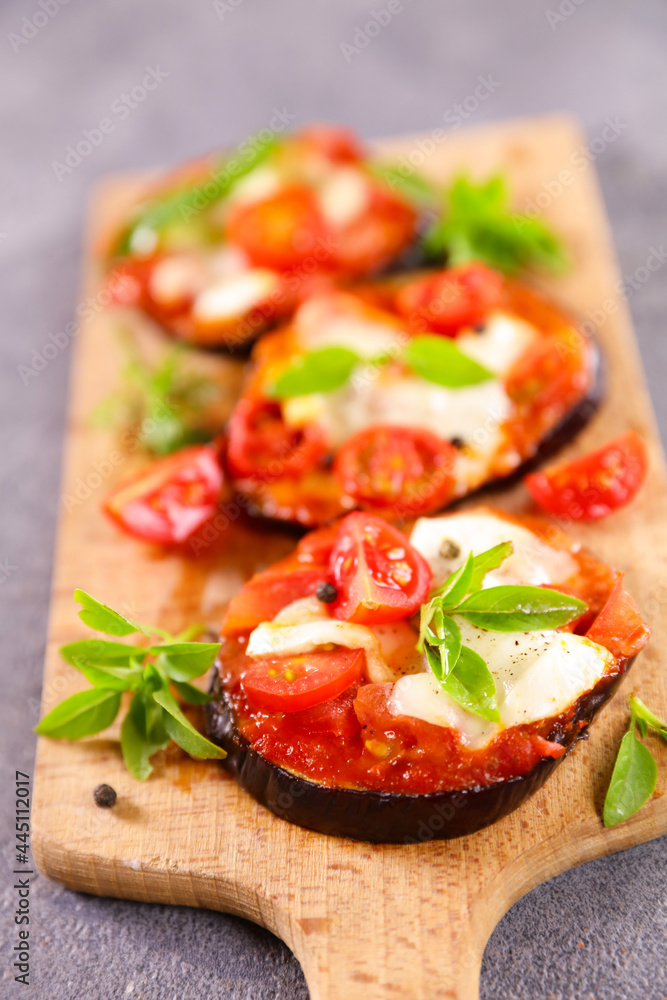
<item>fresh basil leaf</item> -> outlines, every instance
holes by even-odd
[[[78,641],[64,645],[60,649],[60,653],[65,661],[75,666],[80,662],[92,665],[103,665],[107,666],[128,667],[134,662],[145,658],[148,650],[142,650],[135,646],[98,639],[91,639]]]
[[[482,590],[470,595],[455,611],[474,625],[486,630],[502,632],[525,632],[557,628],[578,617],[586,610],[587,605],[582,601],[564,593],[546,588],[525,586],[503,585]]]
[[[109,607],[97,601],[84,591],[77,589],[74,593],[74,599],[82,605],[82,610],[78,613],[81,620],[90,627],[107,634],[122,636],[137,632],[147,634],[141,626],[130,621]]]
[[[178,642],[151,647],[151,653],[158,655],[158,662],[164,669],[170,678],[175,681],[186,681],[204,674],[214,663],[220,648],[220,643]]]
[[[436,335],[424,334],[413,337],[404,352],[403,359],[409,367],[421,377],[431,382],[450,388],[457,388],[482,383],[495,377],[492,372],[462,352],[450,338]]]
[[[514,546],[510,540],[499,544],[484,552],[474,556],[472,573],[469,588],[469,592],[476,592],[481,588],[485,577],[488,573],[497,568],[512,554]]]
[[[348,348],[331,346],[304,354],[294,361],[289,368],[282,372],[268,390],[269,397],[280,399],[319,392],[329,392],[341,386],[347,382],[354,368],[361,360],[358,354]]]
[[[33,730],[37,733],[58,739],[63,738],[73,740],[97,733],[109,727],[113,722],[119,710],[121,692],[96,689],[82,691],[64,700],[45,716]]]
[[[500,722],[501,720],[497,704],[495,681],[484,659],[472,649],[462,645],[457,662],[442,683],[443,690],[455,701],[468,711],[491,721]]]
[[[133,698],[121,728],[121,749],[126,766],[132,775],[139,780],[147,780],[153,769],[150,758],[153,754],[166,747],[171,740],[162,722],[163,709],[155,705],[142,694],[138,693]]]
[[[389,187],[420,207],[433,203],[437,196],[437,190],[433,184],[417,172],[411,172],[403,175],[398,168],[387,164],[375,163],[370,165],[371,172],[386,182]]]
[[[466,176],[458,176],[445,193],[441,217],[432,225],[423,239],[423,247],[428,256],[439,259],[445,256],[450,267],[476,260],[482,261],[509,274],[515,274],[525,267],[536,266],[560,273],[568,266],[569,261],[562,243],[555,233],[539,220],[512,211],[506,181],[503,175],[499,175],[479,184]]]
[[[187,223],[192,215],[199,215],[201,210],[200,203],[204,201],[205,209],[213,206],[227,196],[236,183],[251,172],[273,153],[280,140],[275,135],[269,141],[255,144],[257,150],[246,163],[239,164],[234,154],[221,160],[217,167],[212,167],[209,174],[193,183],[182,184],[139,207],[132,222],[123,230],[112,251],[113,255],[123,256],[137,252],[143,252],[141,246],[136,246],[147,232],[158,234],[170,225]],[[217,187],[212,196],[208,189],[212,184]],[[232,161],[236,161],[236,169],[230,170]]]
[[[166,715],[164,720],[165,728],[174,741],[189,754],[196,757],[206,759],[220,759],[226,756],[225,751],[211,742],[200,734],[192,725],[182,712],[176,700],[170,692],[163,688],[154,692],[153,697],[155,701],[165,709]]]
[[[429,665],[438,682],[442,684],[454,668],[460,656],[462,645],[461,632],[455,621],[444,614],[438,609],[433,619],[432,626],[427,637],[426,654]]]
[[[470,551],[466,560],[461,567],[452,573],[444,583],[433,593],[439,606],[444,610],[455,608],[460,604],[469,592],[473,573],[474,559],[472,551]]]
[[[191,705],[201,705],[209,703],[213,699],[213,695],[199,689],[193,685],[187,682],[174,681],[174,686],[181,699]]]
[[[109,666],[98,666],[82,661],[75,661],[71,664],[82,673],[93,687],[101,689],[122,691],[135,689],[141,685],[143,678],[143,670],[137,666],[128,668]]]
[[[636,736],[632,722],[632,728],[622,739],[603,807],[603,820],[606,827],[615,825],[627,819],[639,810],[651,796],[654,790],[657,778],[657,765],[650,751]]]
[[[646,725],[657,731],[667,741],[667,724],[660,719],[652,712],[648,708],[637,696],[632,695],[629,702],[632,716],[639,726],[643,735],[646,735]]]

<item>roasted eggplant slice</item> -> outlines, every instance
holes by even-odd
[[[213,701],[207,706],[207,734],[228,752],[224,764],[244,788],[279,817],[320,832],[373,842],[402,843],[456,837],[481,829],[512,811],[539,787],[585,732],[599,709],[612,694],[650,634],[636,605],[622,587],[621,576],[552,525],[535,518],[513,517],[487,507],[419,520],[399,546],[398,531],[374,515],[353,513],[334,526],[305,535],[291,556],[252,579],[231,602],[222,627],[224,641],[212,682]],[[415,600],[423,600],[424,566],[430,575],[431,597],[465,564],[467,555],[502,551],[478,579],[470,575],[448,613],[476,676],[457,673],[458,689],[440,682],[428,646],[419,651]],[[553,606],[571,603],[570,617],[510,623],[473,611],[519,593],[522,615],[534,597]],[[469,694],[481,688],[479,664],[487,671],[484,698]]]
[[[485,298],[453,313],[460,325],[446,330],[421,313],[399,305],[410,278],[352,293],[337,291],[315,295],[301,305],[289,325],[262,338],[253,353],[250,375],[228,426],[227,471],[261,516],[315,527],[359,506],[399,522],[442,509],[481,488],[526,472],[578,432],[595,410],[601,395],[600,357],[595,343],[560,309],[525,286],[478,265],[470,265],[478,281],[490,285]]]
[[[105,252],[111,277],[109,285],[119,303],[137,306],[173,335],[200,346],[239,349],[288,316],[313,287],[322,284],[342,284],[375,274],[397,260],[417,236],[417,212],[413,204],[393,188],[371,165],[353,133],[336,126],[312,126],[288,136],[258,136],[244,141],[231,156],[213,155],[185,167],[155,187],[110,240]]]

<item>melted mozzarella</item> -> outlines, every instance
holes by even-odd
[[[252,268],[247,271],[222,277],[204,289],[197,297],[193,305],[193,315],[197,320],[207,323],[223,322],[241,316],[264,300],[277,288],[279,281],[275,272],[265,268]]]
[[[197,255],[187,254],[176,254],[166,257],[157,262],[151,273],[149,281],[149,290],[153,299],[161,305],[169,307],[198,292],[206,280],[206,270],[204,262]]]
[[[380,683],[394,679],[394,675],[387,666],[381,654],[379,640],[367,626],[337,620],[329,617],[321,602],[312,597],[299,600],[283,609],[272,622],[261,623],[249,636],[246,652],[248,656],[282,656],[312,652],[323,646],[337,645],[352,649],[364,649],[366,657],[366,675],[371,682]]]
[[[538,334],[533,326],[522,320],[501,312],[496,312],[489,316],[480,332],[467,331],[456,338],[456,345],[461,351],[498,375],[505,376],[510,370],[518,359],[530,345]]]
[[[244,178],[233,184],[228,199],[228,203],[245,204],[269,198],[278,192],[284,183],[278,171],[267,165],[261,165],[250,171]]]
[[[481,630],[456,615],[464,643],[484,658],[494,678],[502,727],[512,727],[555,717],[592,688],[615,662],[613,656],[603,647],[581,636],[554,630],[526,633],[500,633]],[[395,683],[389,703],[392,714],[411,716],[434,724],[456,728],[465,742],[474,748],[485,746],[501,728],[468,712],[450,699],[430,672],[403,677]]]
[[[346,292],[328,293],[307,299],[300,307],[294,317],[294,325],[298,340],[305,350],[310,351],[330,346],[346,347],[354,351],[362,357],[370,359],[386,354],[394,356],[408,343],[409,335],[400,325],[381,312],[365,305]]]
[[[325,180],[318,194],[319,207],[326,221],[334,228],[341,229],[351,224],[367,210],[370,200],[370,191],[368,182],[364,174],[356,167],[346,166],[333,169]]]
[[[512,541],[514,552],[498,568],[486,576],[483,587],[505,584],[521,584],[535,586],[546,584],[556,585],[565,581],[576,572],[577,564],[570,553],[552,547],[526,528],[491,513],[462,513],[434,518],[422,518],[417,521],[410,536],[411,543],[429,563],[434,575],[433,585],[438,586],[465,561],[470,551],[478,554],[502,542]]]

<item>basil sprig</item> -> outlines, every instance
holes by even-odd
[[[438,260],[446,257],[449,266],[459,265],[475,260],[480,260],[509,274],[515,274],[528,266],[537,266],[553,272],[562,272],[568,265],[567,255],[561,241],[549,227],[537,219],[511,210],[506,177],[497,175],[482,183],[476,183],[470,177],[462,175],[456,178],[444,194],[442,211],[439,218],[427,232],[423,240],[423,247],[427,255]]]
[[[90,627],[108,635],[119,636],[139,633],[147,637],[156,636],[164,641],[145,647],[100,639],[81,640],[61,647],[63,658],[82,673],[93,687],[63,700],[34,727],[37,733],[53,738],[74,740],[100,732],[111,725],[119,712],[122,692],[127,691],[133,695],[121,728],[121,749],[127,769],[139,780],[145,780],[152,773],[151,756],[174,741],[188,753],[199,758],[223,758],[225,752],[200,734],[185,716],[171,690],[172,686],[184,702],[195,705],[207,704],[211,697],[189,682],[210,670],[218,653],[219,643],[190,642],[190,637],[201,633],[203,626],[192,626],[176,637],[158,628],[135,623],[81,590],[75,590],[75,598],[82,606],[79,616]]]
[[[417,649],[425,652],[429,667],[443,690],[456,702],[471,713],[494,722],[500,722],[494,678],[486,663],[480,655],[462,643],[461,630],[452,615],[456,615],[485,630],[501,632],[526,632],[557,628],[580,616],[586,608],[586,603],[576,598],[547,588],[506,585],[481,589],[486,574],[499,566],[513,551],[512,542],[504,542],[476,556],[471,551],[463,565],[449,576],[445,582],[431,594],[430,600],[422,606]]]
[[[138,243],[144,235],[152,234],[155,240],[170,226],[187,224],[193,216],[198,216],[201,211],[209,208],[227,196],[235,184],[250,173],[271,155],[280,141],[275,135],[267,141],[253,140],[242,143],[243,148],[250,145],[253,151],[251,155],[241,149],[234,155],[222,158],[205,177],[180,183],[139,207],[131,221],[120,234],[112,250],[111,256],[128,256],[141,251]],[[211,185],[216,189],[210,194]],[[242,163],[240,158],[248,158]]]
[[[640,699],[633,695],[629,698],[630,720],[628,729],[621,742],[603,807],[603,822],[606,827],[613,826],[627,819],[636,813],[653,794],[657,778],[657,766],[651,751],[637,738],[636,731],[638,727],[642,736],[646,736],[650,727],[667,741],[667,724],[654,715]]]

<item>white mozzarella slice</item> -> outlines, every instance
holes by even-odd
[[[581,636],[552,630],[529,633],[500,633],[481,630],[456,615],[464,643],[484,658],[495,680],[501,725],[507,727],[532,723],[557,716],[590,690],[615,662],[613,656],[603,647]],[[499,730],[499,726],[466,711],[450,699],[430,673],[401,677],[394,686],[389,704],[390,711],[397,715],[409,715],[434,724],[456,728],[466,744],[473,748],[485,746]]]
[[[251,171],[243,178],[233,184],[228,199],[228,204],[247,204],[269,198],[276,194],[284,184],[278,171],[267,165],[260,165]]]
[[[516,317],[500,312],[489,315],[481,332],[467,331],[457,337],[456,344],[461,351],[499,376],[505,376],[538,335],[536,329],[530,324]]]
[[[169,307],[197,293],[206,279],[206,268],[204,263],[198,256],[186,254],[177,254],[163,258],[157,262],[151,273],[149,281],[149,291],[153,299],[161,305]]]
[[[246,652],[248,656],[283,656],[312,652],[323,646],[337,645],[352,649],[364,649],[366,657],[366,674],[370,682],[379,683],[394,680],[394,675],[387,666],[381,654],[379,640],[367,626],[331,619],[316,598],[312,599],[307,598],[293,603],[282,610],[274,621],[261,623],[249,636]]]
[[[201,322],[208,323],[223,322],[243,315],[249,310],[263,301],[278,287],[279,281],[277,274],[273,270],[262,268],[252,268],[244,272],[223,277],[200,292],[193,305],[193,316]]]
[[[476,555],[505,541],[513,542],[514,551],[498,568],[486,576],[483,586],[488,587],[503,584],[521,584],[535,586],[546,584],[556,585],[565,581],[576,572],[577,564],[570,553],[552,547],[526,528],[491,513],[463,513],[433,518],[422,518],[417,521],[411,534],[411,543],[429,563],[434,574],[434,586],[439,586],[451,573],[462,565],[471,550]]]
[[[319,208],[327,223],[336,229],[342,229],[354,222],[367,210],[370,200],[370,191],[368,182],[362,171],[354,166],[334,168],[326,178],[318,194]]]
[[[310,351],[330,346],[345,347],[353,350],[363,358],[372,359],[384,354],[397,355],[409,341],[409,334],[398,324],[384,319],[382,313],[371,308],[365,309],[353,296],[342,292],[335,294],[329,293],[309,298],[300,307],[294,317],[294,325],[299,342],[305,349]]]
[[[424,653],[417,652],[416,645],[418,638],[418,633],[406,619],[399,621],[368,626],[379,641],[381,655],[388,671],[387,679],[396,680],[405,675],[423,672],[427,667]]]

